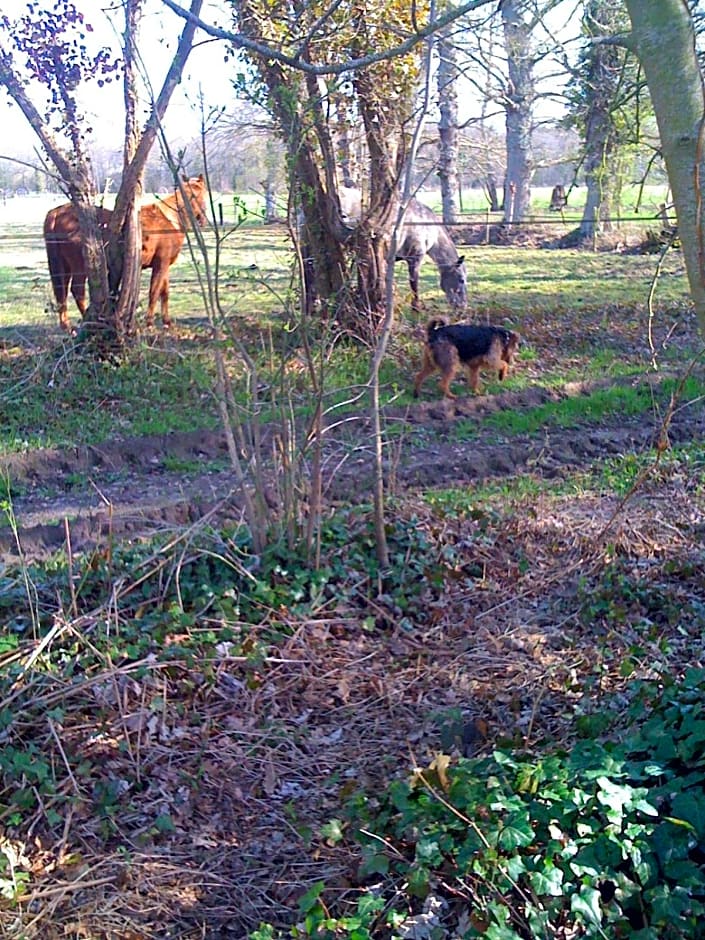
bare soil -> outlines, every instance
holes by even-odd
[[[74,552],[92,547],[107,539],[132,539],[151,535],[160,530],[192,524],[207,515],[214,523],[238,516],[241,507],[235,475],[229,468],[226,442],[223,433],[205,430],[165,435],[122,439],[94,446],[41,450],[0,460],[0,470],[21,493],[13,499],[14,526],[0,526],[0,552],[7,556],[37,557],[61,548],[69,536]],[[639,419],[571,429],[547,429],[540,436],[495,440],[454,441],[452,430],[456,421],[476,418],[500,409],[526,409],[593,390],[596,383],[574,383],[559,390],[537,387],[520,392],[421,402],[402,409],[388,409],[384,419],[395,428],[395,440],[387,466],[387,483],[393,492],[423,491],[531,472],[551,478],[565,470],[590,469],[594,462],[612,455],[642,451],[652,447],[660,425]],[[345,433],[331,429],[325,436],[325,464],[326,492],[328,499],[352,501],[371,492],[371,448],[367,418],[359,416],[345,423]],[[672,444],[702,436],[705,412],[697,406],[676,413],[668,431]],[[421,440],[413,431],[423,428]],[[204,472],[193,469],[201,463]]]

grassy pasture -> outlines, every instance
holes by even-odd
[[[53,310],[41,232],[42,217],[57,197],[10,199],[0,210],[0,340],[6,349],[1,364],[6,415],[0,430],[0,451],[98,441],[109,437],[192,429],[217,422],[216,407],[209,393],[213,380],[199,280],[203,262],[185,248],[172,270],[171,311],[178,328],[170,339],[158,333],[146,338],[139,354],[128,363],[107,366],[75,361],[68,370],[36,355],[39,350],[61,349],[64,343]],[[648,359],[646,302],[655,266],[654,256],[572,250],[516,249],[484,245],[464,248],[469,272],[469,318],[475,321],[509,325],[522,332],[528,370],[516,370],[507,387],[520,389],[539,375],[543,384],[642,367]],[[257,206],[239,228],[233,225],[236,208],[230,197],[215,196],[214,203],[223,207],[226,231],[219,258],[219,295],[224,313],[248,341],[267,378],[278,368],[265,351],[271,344],[276,356],[296,349],[297,337],[281,330],[290,319],[292,252],[285,226],[256,224]],[[429,310],[416,322],[409,316],[406,268],[397,264],[399,323],[383,373],[387,397],[410,402],[409,390],[419,353],[415,330],[431,311],[444,312],[435,267],[428,259],[422,267],[421,292]],[[682,260],[674,251],[667,256],[656,291],[656,303],[664,319],[678,317],[688,295]],[[334,390],[365,383],[366,357],[343,347],[334,353],[329,368],[330,402],[347,396]],[[53,393],[47,401],[41,382],[30,379],[48,368]],[[666,359],[682,354],[671,345],[660,353]],[[75,403],[90,401],[88,413]],[[150,272],[143,272],[143,295]],[[76,323],[77,313],[70,303],[69,311]],[[155,410],[151,399],[164,403]]]
[[[369,358],[365,349],[342,341],[321,351],[326,407],[343,420],[325,468],[344,485],[324,496],[320,563],[285,538],[256,557],[229,502],[234,481],[221,451],[208,451],[208,433],[219,429],[213,356],[199,288],[199,260],[184,250],[172,276],[173,331],[145,333],[124,362],[96,363],[77,355],[52,314],[40,222],[52,199],[0,205],[0,460],[38,473],[0,479],[0,510],[9,528],[38,517],[38,545],[50,529],[67,532],[61,548],[42,557],[0,560],[0,935],[31,940],[83,937],[379,940],[416,935],[425,898],[443,898],[433,936],[590,936],[699,937],[704,875],[691,847],[704,841],[701,702],[705,679],[689,667],[702,663],[705,387],[701,362],[679,381],[701,347],[679,252],[666,254],[650,317],[646,304],[658,257],[611,251],[466,246],[472,320],[516,327],[524,337],[520,358],[505,384],[483,374],[483,395],[471,399],[459,378],[456,404],[440,403],[434,377],[415,402],[409,394],[420,354],[419,327],[445,309],[432,263],[422,266],[423,315],[410,314],[405,269],[397,267],[397,324],[382,373],[389,498],[386,517],[391,566],[382,572],[374,557],[368,430],[360,414]],[[278,395],[300,416],[312,409],[290,294],[292,254],[284,226],[249,222],[233,230],[223,245],[218,284],[225,316],[258,363],[262,399],[275,413]],[[117,531],[119,511],[127,506],[129,523],[181,491],[187,511],[160,519],[159,529]],[[79,506],[98,507],[111,526],[89,551],[76,550]],[[138,467],[110,463],[110,454],[134,457],[145,435],[167,441]],[[247,414],[244,367],[233,350],[225,350],[236,398]],[[166,433],[197,432],[197,447],[170,452]],[[203,493],[222,499],[220,514],[193,519]],[[666,447],[653,443],[672,396],[677,396]],[[75,464],[82,443],[107,460],[86,470]],[[82,519],[89,531],[100,524],[98,511]]]

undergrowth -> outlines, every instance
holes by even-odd
[[[665,676],[637,687],[626,723],[608,741],[578,740],[570,751],[546,749],[541,755],[495,750],[491,757],[465,759],[439,754],[429,767],[416,769],[408,780],[394,780],[382,794],[360,793],[349,802],[345,818],[327,828],[327,835],[360,854],[358,897],[344,916],[331,915],[325,882],[319,882],[300,899],[300,920],[287,937],[384,938],[484,937],[499,940],[564,936],[625,937],[647,940],[701,937],[705,902],[705,795],[705,672],[693,669],[680,679]],[[255,940],[284,936],[264,924],[250,936]]]
[[[301,549],[277,545],[255,557],[240,528],[204,532],[176,542],[105,546],[91,553],[5,571],[0,584],[0,616],[6,625],[0,650],[0,782],[0,822],[12,838],[0,845],[0,890],[10,911],[36,889],[32,865],[19,851],[33,832],[55,845],[69,819],[88,819],[98,849],[137,852],[145,845],[158,852],[179,825],[177,801],[141,800],[159,782],[140,756],[141,735],[166,725],[166,734],[195,737],[191,774],[200,774],[201,729],[215,714],[204,706],[228,689],[247,689],[257,696],[277,670],[278,648],[314,622],[354,622],[356,635],[416,662],[420,643],[448,608],[461,620],[490,586],[484,567],[494,565],[489,550],[506,534],[500,566],[514,582],[530,572],[528,549],[499,507],[466,500],[465,516],[391,506],[387,534],[391,557],[389,570],[379,570],[370,508],[340,509],[324,521],[320,570],[309,564]],[[666,643],[689,637],[681,662],[696,648],[702,619],[702,565],[696,555],[637,563],[607,546],[598,553],[601,567],[587,566],[571,598],[563,591],[551,616],[571,620],[590,637],[590,657],[615,657],[613,673],[629,678],[634,663],[648,661],[659,680],[634,687],[612,707],[599,686],[605,672],[564,679],[573,722],[571,749],[543,740],[534,752],[497,743],[490,757],[461,757],[450,748],[406,780],[396,772],[369,788],[352,755],[344,756],[331,817],[318,833],[319,841],[355,860],[354,877],[345,891],[321,878],[302,891],[294,927],[264,923],[252,936],[377,940],[485,936],[502,940],[556,936],[635,937],[645,940],[697,937],[705,896],[700,845],[705,837],[703,692],[705,680],[701,672],[670,678]],[[313,740],[302,711],[289,722],[308,763]],[[262,716],[262,733],[271,742],[286,734],[268,712]],[[183,737],[166,738],[175,766],[180,766]],[[118,706],[133,683],[139,702],[123,712]],[[334,638],[306,655],[334,656]],[[145,723],[131,736],[122,725],[135,714]],[[472,635],[452,655],[460,661],[476,640]],[[372,743],[384,761],[385,738],[379,735]],[[366,655],[353,643],[356,672]],[[392,677],[397,664],[392,658],[383,668]],[[338,722],[357,716],[353,705]],[[233,698],[219,706],[230,716]],[[593,711],[589,683],[595,678]]]
[[[376,558],[373,525],[368,506],[338,513],[326,521],[322,534],[323,564],[317,569],[308,564],[302,549],[273,543],[260,557],[252,554],[249,540],[242,529],[208,532],[192,542],[184,555],[173,553],[179,546],[151,543],[105,547],[72,559],[59,552],[49,562],[34,562],[0,577],[0,614],[8,630],[4,642],[14,648],[24,639],[37,639],[54,626],[58,610],[67,616],[82,617],[110,602],[118,605],[120,631],[94,630],[91,644],[94,650],[110,649],[112,657],[138,656],[160,647],[169,632],[178,629],[182,634],[205,619],[222,629],[217,638],[233,641],[235,623],[244,638],[248,624],[270,623],[263,639],[275,639],[286,626],[287,617],[312,616],[333,605],[354,608],[365,616],[368,597],[379,598],[370,625],[382,623],[386,608],[402,615],[412,610],[422,592],[442,585],[445,570],[453,564],[453,548],[433,546],[425,527],[412,518],[397,519],[387,525],[391,568],[381,572]],[[116,585],[124,581],[126,589],[115,597]],[[27,583],[34,585],[31,599],[27,595]],[[11,668],[4,677],[13,678]]]

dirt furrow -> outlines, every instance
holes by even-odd
[[[166,529],[182,528],[207,517],[216,522],[240,518],[240,500],[233,472],[222,468],[228,454],[223,433],[205,430],[108,442],[98,446],[39,451],[4,458],[0,471],[21,494],[13,497],[10,520],[0,527],[0,552],[4,557],[45,555],[63,546],[68,530],[74,552],[115,540],[135,539]],[[504,408],[523,409],[566,395],[552,390],[536,388],[524,392],[460,399],[455,402],[427,402],[386,413],[389,421],[409,425],[399,444],[390,443],[387,467],[389,489],[398,492],[467,485],[489,479],[528,473],[551,479],[571,470],[588,469],[606,457],[643,452],[653,447],[661,422],[656,416],[622,420],[617,415],[608,423],[570,428],[547,428],[542,434],[501,440],[455,440],[455,422]],[[325,436],[324,485],[327,499],[354,501],[372,490],[372,450],[363,418]],[[675,414],[668,430],[672,445],[700,438],[705,430],[705,409],[698,402]],[[584,390],[578,386],[568,394],[580,394]]]

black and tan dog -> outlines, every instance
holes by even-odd
[[[441,388],[445,396],[452,399],[456,397],[450,390],[450,385],[459,368],[467,369],[471,390],[477,393],[479,389],[479,374],[481,367],[497,370],[499,380],[503,380],[508,372],[520,345],[520,337],[516,332],[499,327],[458,324],[447,324],[443,319],[437,318],[428,323],[422,368],[415,378],[414,397],[418,397],[420,388],[425,379],[436,371],[441,371]]]

